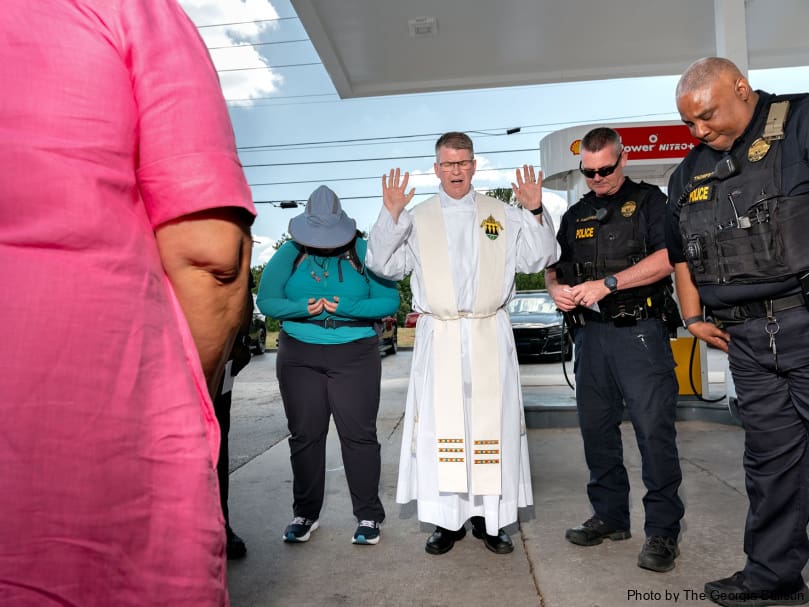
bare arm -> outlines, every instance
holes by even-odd
[[[671,274],[673,268],[669,262],[667,250],[661,249],[644,258],[639,262],[615,274],[619,290],[629,289],[635,287],[651,284]],[[570,288],[572,296],[581,305],[590,306],[607,296],[610,292],[602,280],[590,280]]]
[[[681,316],[686,319],[703,315],[702,306],[697,288],[685,261],[674,265],[675,279],[675,286],[681,310]],[[692,335],[726,352],[728,351],[729,334],[709,321],[691,323],[687,328]]]
[[[251,247],[252,243],[249,231],[249,217],[237,208],[219,208],[192,214],[164,224],[156,229],[156,238],[162,263],[187,319],[198,350],[210,395],[215,396],[223,369],[242,319],[247,291]]]

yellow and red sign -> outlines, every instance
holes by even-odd
[[[634,161],[664,159],[680,159],[685,157],[690,150],[698,144],[697,140],[692,137],[688,128],[684,124],[680,125],[664,125],[619,127],[615,129],[620,135],[624,149],[630,159]],[[573,155],[580,155],[581,139],[576,139],[570,145],[569,149]]]

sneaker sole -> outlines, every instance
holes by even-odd
[[[317,529],[319,525],[318,521],[315,521],[305,535],[298,537],[291,533],[282,536],[282,540],[286,543],[300,543],[307,542],[310,538],[312,532]]]
[[[583,546],[591,546],[600,545],[604,539],[609,539],[615,541],[625,540],[631,538],[631,532],[627,530],[622,530],[598,537],[592,540],[587,540],[579,539],[576,535],[569,532],[565,533],[565,539],[576,545]]]
[[[380,536],[375,537],[370,539],[366,539],[365,535],[360,535],[352,538],[352,543],[358,545],[374,545],[379,544]]]

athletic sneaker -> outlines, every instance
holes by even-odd
[[[296,516],[287,527],[282,538],[284,542],[292,543],[305,542],[309,540],[312,531],[318,529],[318,521]]]
[[[380,524],[371,520],[361,520],[352,539],[352,543],[364,545],[374,545],[378,543],[380,538]]]

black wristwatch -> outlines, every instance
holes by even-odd
[[[529,209],[530,213],[536,216],[537,215],[541,215],[543,212],[543,207],[541,206],[536,209]]]
[[[618,289],[618,283],[617,278],[613,275],[609,275],[604,278],[604,282],[605,286],[609,289],[610,293],[615,293]]]

